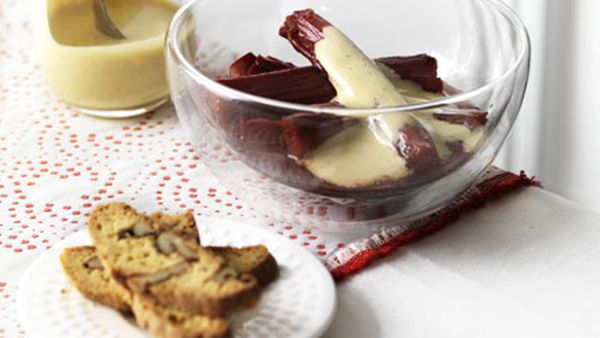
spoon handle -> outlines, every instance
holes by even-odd
[[[105,0],[94,0],[93,8],[94,12],[95,22],[96,28],[101,32],[107,36],[116,39],[125,39],[125,36],[121,33],[112,20],[109,15]]]

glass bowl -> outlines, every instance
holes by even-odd
[[[499,0],[383,0],[352,2],[340,0],[306,0],[301,2],[274,0],[241,1],[233,0],[195,0],[182,7],[172,20],[167,40],[168,77],[173,101],[180,121],[209,170],[229,189],[258,211],[283,220],[327,231],[350,231],[376,226],[396,225],[435,212],[469,188],[493,161],[516,120],[526,88],[529,73],[530,45],[526,29],[518,16]],[[248,52],[276,57],[302,67],[310,64],[277,32],[288,14],[303,8],[312,8],[349,36],[371,58],[425,54],[437,59],[438,75],[444,82],[444,95],[431,93],[414,98],[407,91],[405,104],[386,108],[350,109],[327,105],[310,105],[280,101],[239,91],[216,81],[226,77],[229,64]],[[407,133],[396,135],[394,119],[417,121],[422,138],[413,140]],[[413,161],[410,156],[424,155],[418,140],[424,141],[435,149],[436,156]],[[393,147],[405,165],[400,170],[396,159],[387,155]],[[365,148],[375,140],[384,148]]]

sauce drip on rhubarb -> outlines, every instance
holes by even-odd
[[[303,165],[316,176],[329,183],[341,186],[355,188],[373,185],[390,180],[396,180],[410,175],[412,171],[405,158],[399,155],[396,141],[401,139],[401,131],[409,124],[418,126],[419,122],[408,113],[399,113],[361,119],[360,123],[339,133],[322,144],[311,154],[302,161]],[[402,95],[379,67],[372,61],[351,41],[334,26],[323,27],[323,38],[315,44],[315,55],[337,92],[335,101],[349,108],[366,108],[402,105],[408,103]],[[423,90],[407,91],[410,96],[422,97]],[[437,157],[436,153],[431,157]]]
[[[315,54],[321,65],[326,72],[330,81],[338,93],[334,100],[349,108],[362,108],[385,107],[406,104],[405,100],[396,90],[393,85],[374,63],[351,41],[341,32],[333,26],[323,28],[323,39],[315,43]]]
[[[444,160],[449,159],[453,154],[451,143],[461,142],[463,146],[463,152],[472,152],[482,137],[482,132],[481,128],[469,128],[462,124],[452,123],[436,118],[435,114],[442,111],[433,109],[426,111],[420,111],[413,115],[429,133],[433,140],[439,155]],[[404,80],[388,67],[381,63],[378,63],[379,68],[384,72],[386,76],[393,84],[396,89],[406,100],[410,104],[419,103],[442,98],[444,97],[443,93],[434,93],[423,90],[421,87],[408,80]]]
[[[406,162],[395,149],[383,146],[373,135],[367,120],[362,119],[360,124],[346,129],[320,145],[301,162],[304,166],[316,176],[329,183],[341,186],[355,188],[365,187],[383,182],[402,178],[410,174],[410,170],[406,167]],[[460,124],[453,124],[438,120],[434,116],[435,110],[418,112],[413,115],[430,134],[440,156],[444,159],[451,158],[452,152],[445,142],[452,141],[463,141],[466,151],[472,151],[474,147],[481,138],[481,131],[477,129],[472,130]],[[409,104],[422,102],[443,97],[443,93],[435,93],[427,92],[411,81],[402,79],[388,68],[378,63],[381,70],[393,85],[395,89]],[[398,113],[385,118],[388,125],[399,124],[396,117],[407,113]]]

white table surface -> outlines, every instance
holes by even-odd
[[[528,188],[489,204],[486,208],[465,215],[456,223],[429,238],[401,249],[338,286],[339,311],[326,337],[600,337],[600,216],[541,189]]]

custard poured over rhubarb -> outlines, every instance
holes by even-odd
[[[366,116],[353,111],[340,109],[337,114],[283,112],[279,113],[239,111],[232,105],[217,105],[215,122],[222,125],[229,133],[229,142],[249,165],[280,181],[302,188],[332,195],[343,195],[344,191],[380,191],[428,178],[438,168],[448,164],[459,165],[481,140],[487,114],[467,103],[426,111],[390,113]],[[444,83],[437,76],[437,64],[435,59],[425,55],[409,57],[390,57],[372,60],[342,32],[312,10],[301,10],[287,17],[279,32],[299,52],[308,58],[313,66],[299,67],[270,56],[265,57],[246,54],[230,66],[230,77],[219,80],[224,85],[256,95],[294,103],[345,108],[370,108],[391,107],[443,98],[446,94]],[[266,170],[265,161],[270,163]]]

